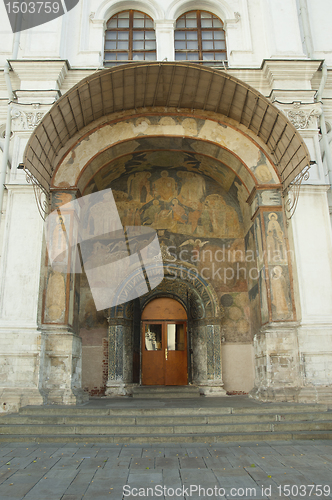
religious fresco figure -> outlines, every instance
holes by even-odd
[[[58,216],[56,219],[56,224],[53,230],[52,241],[50,247],[50,253],[51,251],[50,257],[52,261],[59,262],[63,262],[67,257],[66,250],[67,252],[66,230],[63,218],[63,216]]]
[[[176,228],[176,223],[173,219],[173,214],[172,210],[166,209],[162,209],[156,216],[156,220],[154,224],[152,226],[156,229],[167,229],[171,230]]]
[[[181,171],[176,174],[182,180],[182,184],[179,195],[179,201],[185,205],[190,207],[198,201],[202,199],[205,194],[205,182],[204,177],[193,172]]]
[[[158,215],[161,210],[161,208],[160,204],[158,200],[153,200],[153,202],[143,213],[143,225],[149,225],[153,224],[156,220],[157,215]]]
[[[179,202],[176,198],[172,200],[172,202],[171,209],[173,213],[173,218],[174,220],[183,224],[187,222],[187,217],[185,209],[180,205],[179,206]]]
[[[275,319],[283,319],[288,318],[291,314],[290,307],[287,300],[288,294],[288,289],[285,277],[283,275],[283,270],[281,266],[275,266],[272,270],[271,280],[272,300],[272,304],[275,308]]]
[[[194,233],[198,225],[198,222],[202,215],[202,210],[203,206],[202,204],[197,202],[198,203],[192,204],[191,209],[188,214],[188,222],[191,226],[191,232]]]
[[[49,276],[47,285],[46,294],[46,300],[45,309],[47,317],[52,321],[56,321],[61,318],[65,310],[65,301],[66,297],[64,276],[60,273],[56,271],[52,271]]]
[[[150,193],[151,188],[150,187],[150,183],[149,179],[151,176],[151,172],[137,172],[129,176],[127,183],[128,193],[134,201],[138,202],[142,202],[144,203],[150,201],[151,198]]]
[[[225,200],[221,196],[217,194],[213,194],[206,197],[205,204],[206,205],[210,220],[212,225],[212,229],[215,236],[225,236],[226,231],[225,208],[226,204]]]
[[[169,176],[168,172],[164,170],[161,173],[161,177],[153,183],[153,194],[155,198],[159,198],[163,201],[169,201],[177,195],[177,185],[174,179]]]
[[[285,260],[286,256],[286,251],[284,238],[284,234],[278,221],[278,217],[276,213],[270,213],[268,217],[269,219],[267,230],[267,235],[266,239],[267,247],[267,253],[269,262],[280,262]]]
[[[118,229],[119,219],[119,215],[117,210],[114,210],[115,203],[112,192],[108,190],[103,196],[103,200],[91,206],[88,212],[88,221],[86,229],[89,235],[97,235],[106,234],[114,231]]]

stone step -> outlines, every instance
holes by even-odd
[[[132,394],[133,398],[142,398],[146,399],[157,398],[168,398],[172,399],[181,398],[196,398],[201,397],[200,391],[198,387],[190,385],[185,386],[138,386],[133,388],[133,392]]]
[[[156,392],[160,393],[162,392],[167,394],[169,392],[178,392],[182,393],[187,392],[198,394],[200,394],[199,389],[200,388],[194,385],[186,385],[182,386],[170,385],[171,386],[157,385],[154,386],[150,385],[146,385],[144,386],[137,386],[133,387],[133,393],[137,393],[152,392],[156,393]]]
[[[42,425],[46,424],[53,425],[130,425],[156,425],[212,424],[269,422],[316,421],[332,420],[332,412],[301,413],[267,414],[239,414],[211,415],[206,411],[204,415],[192,416],[191,414],[181,415],[172,415],[136,416],[117,416],[109,415],[103,416],[81,415],[64,415],[54,416],[50,414],[29,415],[19,414],[4,416],[0,417],[0,424],[35,424]]]
[[[194,424],[168,424],[148,425],[103,425],[97,424],[87,425],[45,424],[41,425],[36,423],[32,424],[10,424],[0,425],[0,435],[8,434],[15,435],[28,435],[37,433],[41,435],[58,434],[97,435],[144,435],[148,433],[153,435],[166,434],[170,435],[177,434],[208,434],[241,433],[282,432],[307,431],[332,431],[332,420],[327,421],[302,422],[262,422],[252,423]]]
[[[281,441],[304,440],[327,440],[332,439],[332,433],[325,431],[297,431],[295,432],[271,432],[249,433],[202,434],[177,434],[155,435],[147,434],[134,436],[130,434],[114,436],[115,435],[95,435],[57,434],[39,435],[41,434],[0,435],[0,442],[48,443],[52,442],[57,443],[84,443],[135,444],[141,444],[180,443],[210,443],[233,442],[251,442],[255,443],[265,441]]]
[[[236,401],[226,397],[222,399],[222,404],[208,404],[206,398],[194,399],[192,404],[186,398],[181,405],[181,400],[156,398],[160,387],[147,388],[153,392],[156,400],[151,403],[142,399],[138,402],[131,399],[113,400],[102,399],[90,402],[90,405],[72,406],[49,405],[24,407],[16,414],[0,416],[0,441],[16,441],[39,442],[54,441],[58,442],[135,443],[139,444],[168,442],[175,443],[195,442],[207,443],[227,441],[246,441],[308,439],[330,439],[332,435],[332,413],[326,405],[285,403],[275,404],[254,402],[247,399],[241,407]],[[176,388],[174,392],[182,397],[183,392],[190,395],[194,394],[197,388],[190,386],[184,388]],[[140,394],[149,392],[144,386]],[[162,391],[169,390],[163,387]]]
[[[90,408],[82,406],[62,406],[58,405],[38,406],[28,406],[20,408],[19,415],[29,415],[38,416],[42,415],[63,416],[67,415],[92,416],[127,416],[129,417],[142,415],[147,416],[167,416],[188,415],[189,412],[191,416],[204,415],[223,415],[230,414],[234,415],[253,414],[270,414],[279,415],[296,413],[309,413],[326,412],[328,409],[327,405],[310,404],[306,405],[299,404],[295,405],[283,404],[285,405],[268,405],[242,408],[229,406],[221,407],[203,407],[188,408],[179,406],[158,408],[144,407],[137,408],[133,406],[117,407]]]

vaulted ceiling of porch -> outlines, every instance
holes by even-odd
[[[237,79],[224,72],[203,66],[185,63],[157,62],[153,63],[138,63],[112,68],[94,73],[76,85],[56,102],[33,133],[25,150],[24,165],[33,175],[45,191],[49,191],[52,177],[61,153],[70,139],[83,133],[85,128],[95,121],[105,116],[122,111],[163,107],[176,110],[186,109],[193,113],[199,109],[207,113],[216,113],[227,117],[240,125],[264,145],[266,152],[274,162],[276,170],[285,190],[310,161],[309,153],[299,133],[283,114],[267,99],[254,89]]]

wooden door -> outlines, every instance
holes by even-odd
[[[187,341],[186,314],[183,306],[173,299],[156,299],[150,302],[143,312],[142,317],[142,385],[187,385],[188,381],[187,366]]]

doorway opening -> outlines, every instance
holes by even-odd
[[[187,338],[187,315],[185,309],[179,302],[174,299],[168,298],[156,298],[147,304],[141,315],[142,325],[142,385],[188,385],[188,361]]]

